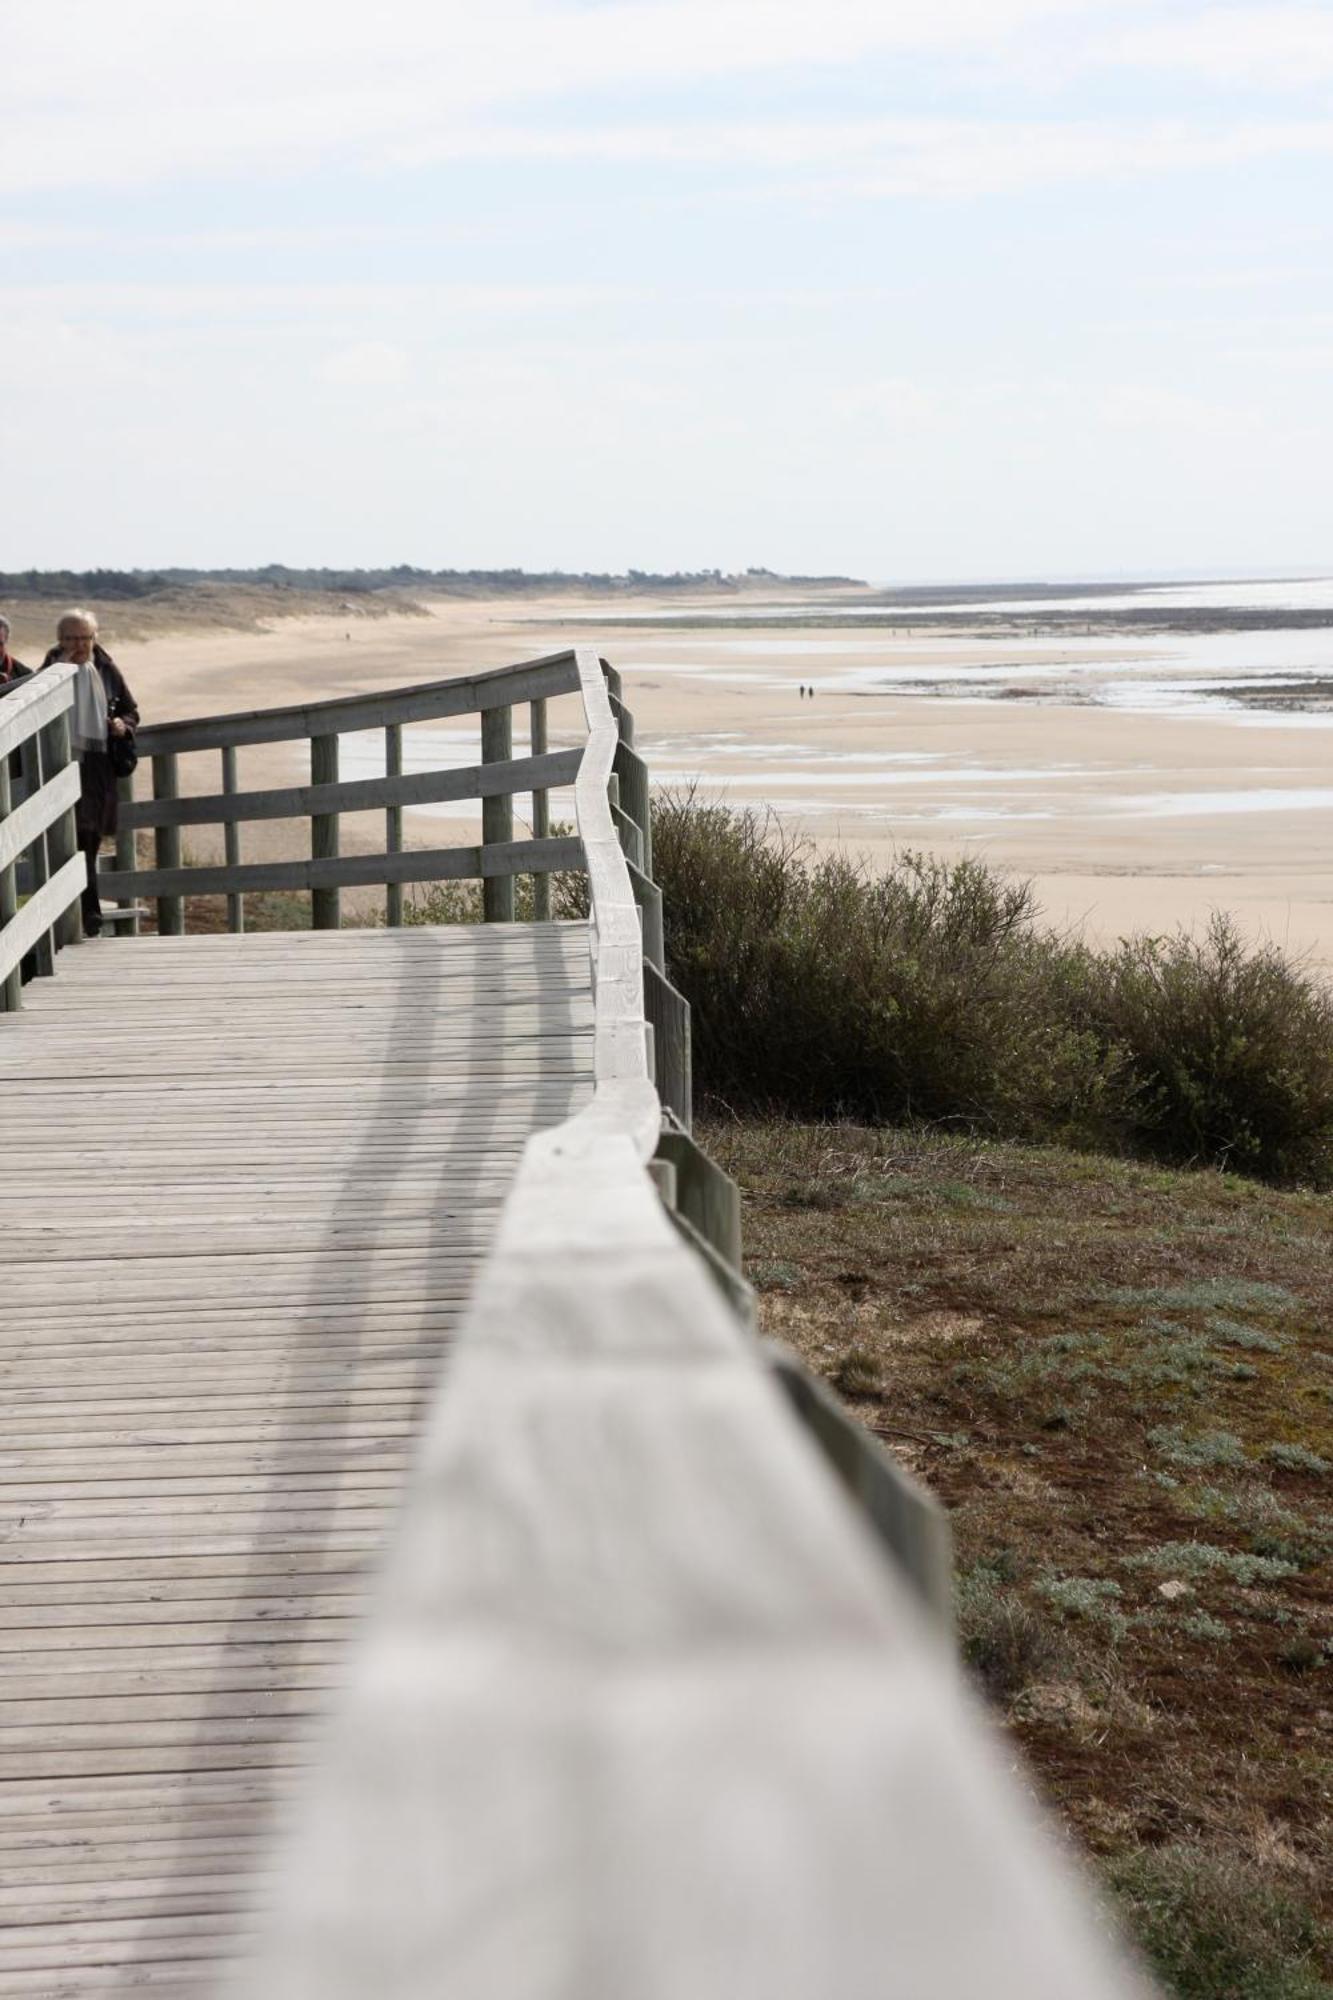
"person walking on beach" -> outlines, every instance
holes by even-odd
[[[75,815],[78,844],[86,859],[87,881],[81,900],[84,933],[89,937],[99,936],[103,924],[97,886],[97,855],[103,839],[116,833],[118,813],[117,781],[110,752],[111,739],[132,737],[141,716],[132,694],[114,661],[97,641],[97,621],[90,613],[76,609],[63,614],[58,623],[56,645],[45,655],[43,668],[64,660],[79,667],[71,716],[71,745],[79,760],[81,789]]]

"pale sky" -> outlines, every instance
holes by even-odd
[[[1333,566],[1333,6],[1168,0],[366,0],[3,0],[0,126],[1,383],[0,566],[307,563],[600,569],[770,566],[894,579]]]

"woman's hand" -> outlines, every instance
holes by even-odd
[[[111,718],[109,728],[111,735],[125,737],[129,732],[127,724],[119,717]]]

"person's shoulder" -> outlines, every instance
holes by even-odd
[[[112,655],[99,645],[94,648],[94,661],[104,674],[119,684],[124,684],[124,676]]]

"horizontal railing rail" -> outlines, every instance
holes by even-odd
[[[0,1012],[18,1009],[25,969],[39,976],[52,973],[57,950],[82,938],[78,902],[87,880],[87,865],[76,841],[75,810],[80,794],[80,773],[71,753],[69,714],[74,698],[75,666],[62,664],[28,680],[0,698]]]
[[[530,1141],[433,1407],[390,1563],[283,1861],[266,1937],[241,1991],[275,2000],[404,2000],[447,1991],[453,2000],[818,2000],[900,1993],[936,2000],[983,1992],[1002,2000],[1122,2000],[1135,1989],[967,1706],[944,1637],[942,1524],[851,1452],[822,1396],[774,1368],[693,1244],[736,1246],[737,1208],[681,1141],[658,1163],[659,1177],[697,1176],[674,1229],[649,1171],[663,1128],[644,978],[644,898],[609,796],[627,717],[595,653],[574,655],[588,724],[575,801],[589,884],[595,1087],[589,1106]]]
[[[297,818],[331,812],[354,812],[390,806],[409,807],[572,785],[583,754],[577,749],[493,764],[480,764],[424,773],[314,785],[134,801],[126,817],[132,827],[181,826],[274,818]]]
[[[448,718],[579,691],[574,652],[565,652],[476,675],[450,678],[369,695],[358,695],[149,726],[138,732],[141,746],[155,755],[300,740],[328,733],[346,734],[381,727]]]
[[[137,894],[160,898],[283,890],[318,892],[329,888],[472,879],[503,879],[526,873],[581,869],[583,861],[582,844],[574,837],[467,845],[444,849],[420,849],[258,863],[209,866],[203,864],[133,871],[129,884]],[[116,875],[103,879],[116,885]]]

